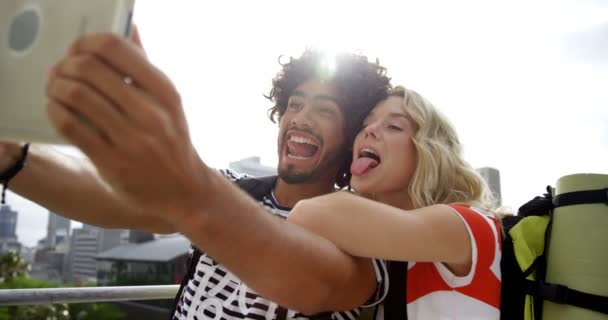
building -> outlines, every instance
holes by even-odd
[[[17,239],[16,230],[17,223],[18,213],[17,211],[11,209],[10,205],[0,205],[0,239]]]
[[[100,253],[95,257],[98,261],[100,277],[97,282],[101,285],[124,285],[147,284],[173,284],[180,283],[183,273],[185,259],[190,247],[190,241],[181,235],[175,234],[144,242],[124,244]]]
[[[46,246],[50,248],[54,248],[57,244],[69,238],[70,232],[71,220],[56,214],[52,212],[49,212],[47,228]]]
[[[32,278],[49,281],[60,284],[64,281],[65,267],[65,261],[70,249],[69,240],[71,220],[49,211],[47,227],[47,235],[39,244],[34,255],[34,261],[32,265],[32,269],[30,274]]]
[[[32,265],[34,261],[35,249],[36,248],[26,246],[22,246],[20,255],[23,260],[30,265]]]
[[[146,231],[136,230],[129,230],[128,233],[128,243],[141,243],[154,240],[156,238],[155,234]]]
[[[501,188],[500,178],[500,174],[499,170],[494,168],[488,167],[484,167],[476,169],[484,179],[489,186],[492,193],[496,200],[496,205],[501,207],[502,203]]]
[[[174,234],[175,235],[164,236],[154,240],[138,243],[131,243],[119,246],[97,255],[98,265],[98,286],[129,285],[156,285],[179,284],[184,276],[184,268],[190,247],[190,241],[182,235]],[[125,302],[117,303],[126,314],[126,318],[149,319],[167,319],[173,306],[173,299]]]
[[[7,205],[0,205],[0,253],[7,252],[14,252],[20,254],[22,247],[21,243],[17,239],[16,231],[18,212],[11,209],[11,207]]]
[[[82,228],[74,229],[70,241],[70,249],[64,264],[64,280],[68,283],[73,283],[96,282],[97,278],[97,262],[95,258],[97,254],[120,245],[124,243],[124,233],[127,231],[120,229],[104,229],[90,225],[84,224]]]
[[[68,239],[64,239],[53,247],[46,246],[46,238],[43,246],[38,248],[37,249],[34,255],[34,260],[30,274],[31,278],[48,281],[58,284],[63,283],[64,263],[66,255],[69,251]]]
[[[73,229],[70,241],[70,250],[67,256],[64,271],[64,278],[66,283],[79,283],[88,282],[96,280],[97,275],[96,262],[94,259],[97,253],[97,230],[84,227],[82,228]]]
[[[16,239],[7,238],[1,239],[0,237],[0,254],[6,252],[14,252],[18,254],[22,254],[23,247],[21,243]]]
[[[229,164],[229,168],[239,173],[258,177],[276,175],[278,170],[274,167],[271,167],[262,165],[260,161],[260,157],[254,156],[233,162]]]

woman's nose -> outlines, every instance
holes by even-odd
[[[374,123],[368,125],[363,129],[365,137],[379,138],[378,137],[378,131],[377,133],[378,125]]]

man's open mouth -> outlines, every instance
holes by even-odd
[[[304,136],[296,134],[290,134],[287,139],[287,156],[294,159],[302,160],[311,159],[316,155],[319,150],[319,144],[311,138]]]

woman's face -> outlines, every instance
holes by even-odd
[[[351,185],[355,191],[362,193],[377,194],[407,191],[409,185],[417,164],[417,153],[412,139],[416,130],[415,125],[403,109],[403,97],[390,97],[379,103],[365,119],[363,128],[356,137],[353,150],[353,162],[351,166],[352,179]]]

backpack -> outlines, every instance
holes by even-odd
[[[513,319],[517,320],[525,318],[527,298],[530,304],[529,308],[532,312],[526,319],[542,320],[543,304],[544,300],[560,304],[566,304],[599,312],[608,315],[608,297],[579,291],[560,284],[545,283],[547,260],[547,246],[545,245],[542,253],[533,262],[527,270],[521,270],[516,258],[514,243],[510,231],[525,219],[532,217],[547,217],[548,223],[544,232],[544,244],[549,243],[551,228],[551,219],[555,208],[566,206],[582,204],[608,203],[608,189],[587,190],[565,193],[552,197],[552,188],[548,185],[547,192],[541,197],[536,197],[519,208],[517,216],[507,216],[502,219],[502,223],[505,233],[502,242],[501,275],[501,320]],[[407,319],[406,292],[407,275],[406,271],[407,263],[400,261],[388,261],[389,280],[389,291],[386,298],[384,311],[386,320]]]
[[[250,177],[241,179],[235,182],[235,183],[239,188],[247,193],[256,201],[261,201],[265,195],[269,193],[276,185],[278,180],[278,176],[269,176],[265,177]],[[183,291],[187,285],[188,281],[193,277],[197,265],[202,253],[199,249],[193,246],[193,253],[188,258],[185,267],[185,273],[180,285],[180,287],[174,299],[173,308],[169,318],[173,318],[175,312]],[[286,320],[288,310],[282,306],[278,306],[276,320]],[[331,319],[331,312],[316,315],[310,318],[316,320]]]

